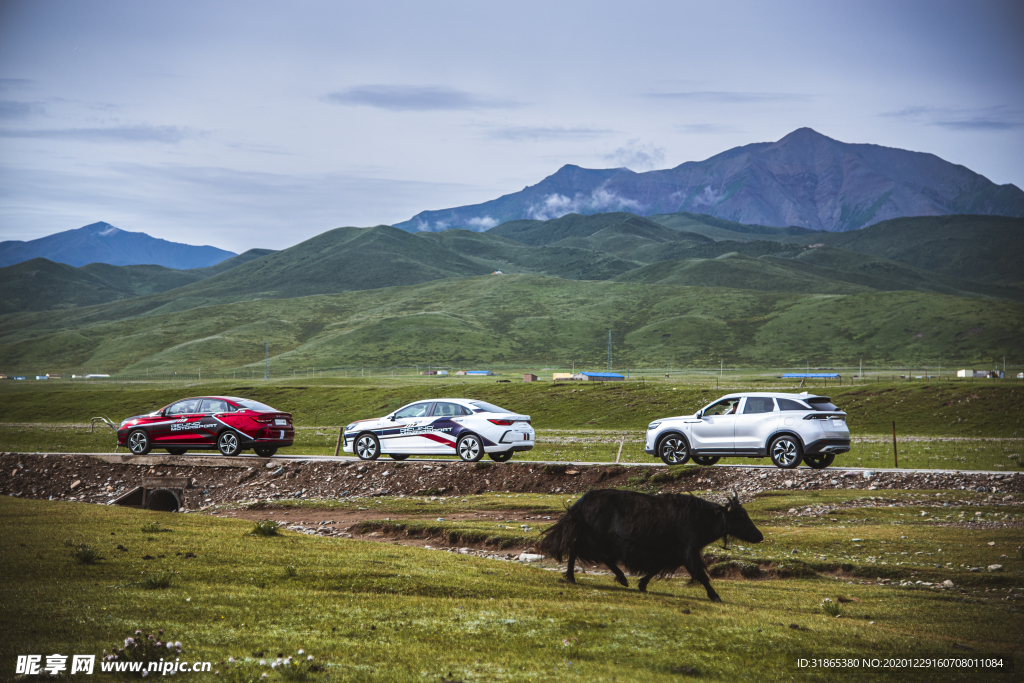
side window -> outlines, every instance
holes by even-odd
[[[205,414],[229,412],[230,408],[226,401],[214,399],[203,399],[202,406],[200,412]]]
[[[779,407],[781,411],[806,411],[810,409],[801,403],[789,399],[779,398],[778,401]]]
[[[728,399],[725,399],[713,404],[706,409],[703,414],[707,416],[717,416],[733,414],[739,402],[739,398],[732,398]]]
[[[395,414],[396,419],[404,419],[422,417],[426,416],[428,410],[431,404],[429,403],[417,403],[406,407]]]
[[[768,397],[747,397],[743,413],[746,414],[753,414],[774,412],[774,403],[772,398]]]
[[[434,407],[432,413],[433,416],[448,417],[463,416],[463,410],[461,405],[444,402],[439,402],[434,404]]]
[[[177,402],[167,409],[166,414],[169,415],[182,415],[197,412],[199,401],[198,399]]]

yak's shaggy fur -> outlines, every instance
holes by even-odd
[[[621,585],[628,587],[628,582],[618,565],[624,566],[632,575],[642,575],[638,588],[643,593],[652,577],[670,574],[683,566],[694,580],[701,583],[712,601],[722,601],[711,586],[702,555],[703,547],[728,535],[753,543],[761,542],[764,537],[752,522],[736,496],[725,507],[691,495],[650,495],[626,491],[608,489],[588,492],[561,516],[558,522],[546,530],[539,546],[539,551],[560,561],[567,560],[566,582],[574,583],[575,561],[607,565]]]

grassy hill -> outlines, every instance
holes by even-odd
[[[1003,355],[1013,358],[1024,354],[1024,306],[1015,303],[910,292],[819,295],[718,288],[568,280],[528,275],[451,278],[412,286],[298,298],[237,302],[118,320],[69,325],[61,314],[35,314],[34,325],[9,326],[10,315],[0,331],[0,369],[11,371],[36,368],[114,372],[229,370],[262,360],[264,340],[269,340],[276,369],[427,364],[510,364],[564,361],[601,363],[605,357],[608,329],[612,330],[617,367],[667,365],[707,366],[724,359],[727,364],[753,366],[871,362],[988,362]]]
[[[212,266],[186,270],[177,270],[157,265],[116,266],[104,263],[94,263],[76,267],[39,258],[0,269],[0,290],[6,295],[0,302],[0,314],[27,311],[41,311],[88,306],[158,293],[185,286],[204,279],[272,253],[271,250],[253,249]]]

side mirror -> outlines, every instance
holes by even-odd
[[[389,421],[395,421],[395,416],[396,415],[392,414],[385,417]]]
[[[701,419],[703,416],[703,410],[699,410],[695,415],[695,416],[697,419]]]

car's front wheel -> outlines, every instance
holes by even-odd
[[[498,462],[505,462],[509,460],[513,457],[514,452],[510,450],[505,452],[499,453],[492,453],[488,455],[493,461]]]
[[[823,469],[829,467],[834,462],[835,454],[830,453],[828,454],[824,454],[804,455],[803,462],[813,469]]]
[[[683,437],[676,435],[670,435],[663,438],[660,442],[657,451],[660,458],[668,465],[681,465],[686,463],[690,458],[688,445]]]
[[[377,459],[380,454],[380,447],[378,439],[372,434],[363,434],[356,438],[354,446],[354,450],[357,456],[362,460],[372,461]]]
[[[703,466],[712,466],[719,462],[720,457],[716,456],[694,456],[693,461],[697,464]]]
[[[181,448],[169,448],[166,449],[169,454],[177,456],[184,455],[187,451],[187,449]]]
[[[151,441],[147,433],[143,430],[135,430],[128,435],[127,442],[128,446],[133,455],[145,455],[149,453],[152,447]]]
[[[795,438],[790,436],[782,436],[775,439],[770,446],[769,451],[772,461],[778,468],[789,469],[795,468],[802,462],[802,448]]]
[[[225,456],[237,456],[241,451],[241,441],[238,434],[232,431],[224,431],[218,438],[217,444],[219,452]]]
[[[277,453],[278,447],[274,446],[258,446],[253,449],[256,455],[262,457],[271,457]]]
[[[471,434],[462,437],[458,440],[456,449],[459,456],[464,462],[477,462],[484,456],[484,447],[479,437]]]

